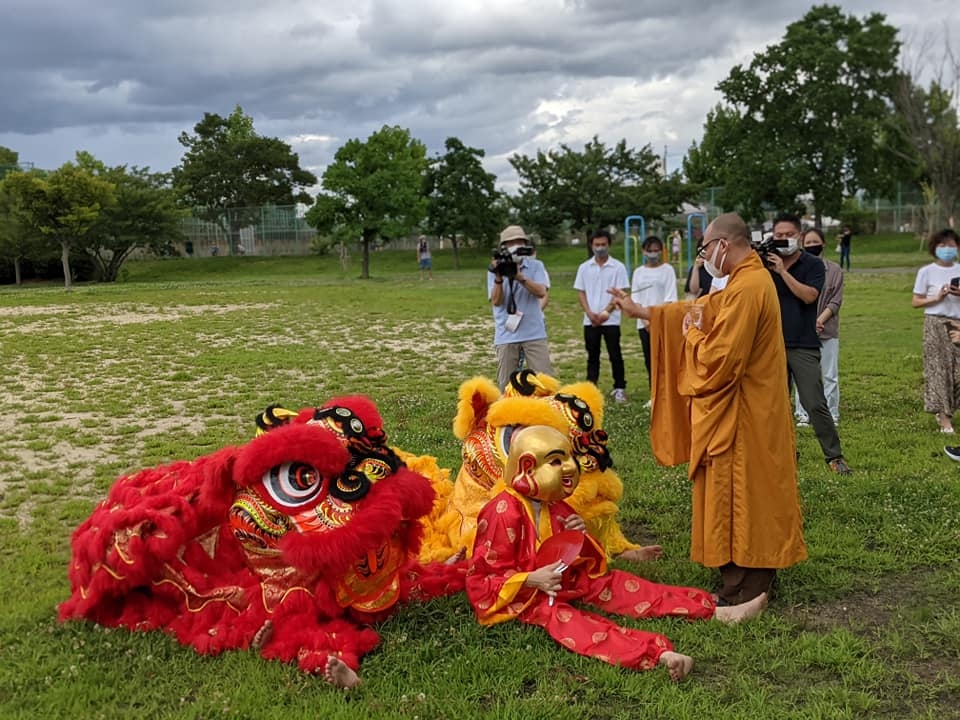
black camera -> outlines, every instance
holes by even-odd
[[[751,245],[765,263],[767,254],[776,252],[777,248],[784,248],[789,245],[789,241],[785,239],[775,239],[771,234],[758,242],[751,242]]]
[[[504,249],[498,249],[494,250],[492,255],[493,261],[493,267],[490,271],[505,278],[512,279],[516,276],[518,269],[517,257],[533,256],[534,248],[527,246],[520,246],[511,251]]]

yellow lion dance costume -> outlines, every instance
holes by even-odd
[[[425,531],[421,554],[422,561],[445,560],[459,552],[471,553],[476,530],[476,517],[483,505],[498,492],[512,435],[520,426],[547,425],[568,435],[581,468],[581,479],[577,490],[567,501],[586,522],[590,533],[599,540],[610,558],[620,557],[636,561],[655,559],[662,553],[659,546],[642,547],[624,537],[616,518],[619,501],[623,494],[623,484],[614,470],[606,445],[608,436],[601,428],[603,413],[603,395],[593,383],[580,382],[563,386],[553,377],[524,370],[513,375],[510,384],[502,395],[495,382],[483,377],[472,378],[460,385],[458,410],[453,426],[454,433],[462,442],[462,464],[453,486],[435,480],[434,486],[438,493],[433,512],[424,520]],[[407,457],[401,455],[411,468],[434,478],[438,476]]]

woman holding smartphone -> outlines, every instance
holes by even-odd
[[[924,411],[936,414],[941,433],[954,434],[952,417],[960,401],[960,291],[960,266],[957,262],[960,237],[953,229],[945,229],[933,234],[928,243],[928,251],[935,260],[918,271],[913,289],[912,306],[924,309],[923,342],[924,384]]]

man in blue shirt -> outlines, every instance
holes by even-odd
[[[549,289],[549,279],[543,263],[525,253],[533,250],[523,228],[517,225],[510,225],[501,232],[499,250],[509,252],[515,264],[492,261],[488,273],[488,298],[492,304],[495,327],[494,345],[497,353],[498,365],[497,383],[502,391],[508,385],[511,373],[517,370],[522,352],[527,368],[537,373],[552,374],[544,317],[540,302],[546,296]]]

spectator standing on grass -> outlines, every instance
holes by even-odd
[[[790,213],[782,213],[774,219],[773,236],[775,243],[782,243],[775,251],[764,255],[765,263],[773,278],[779,300],[789,379],[796,386],[802,405],[806,410],[825,459],[831,470],[844,475],[852,473],[842,454],[840,439],[825,397],[820,364],[820,342],[817,331],[817,301],[824,288],[826,272],[823,262],[811,254],[800,250],[802,228],[800,217]]]
[[[923,339],[924,411],[936,414],[941,433],[953,434],[952,416],[960,403],[960,352],[955,341],[960,340],[960,279],[955,285],[954,278],[960,278],[960,267],[957,263],[959,236],[953,229],[944,229],[932,236],[928,242],[928,251],[935,261],[924,266],[917,273],[913,291],[912,306],[924,309]]]
[[[642,247],[642,264],[634,270],[631,285],[631,297],[634,303],[648,307],[661,305],[678,299],[676,274],[672,266],[664,262],[662,241],[656,236],[649,236],[644,241]],[[637,327],[640,338],[649,387],[651,380],[651,355],[649,319],[637,318]],[[650,407],[652,403],[648,401],[645,407]]]
[[[850,255],[851,243],[853,235],[852,229],[848,225],[844,225],[839,240],[839,245],[840,253],[839,264],[841,269],[846,261],[846,269],[850,271]]]
[[[506,388],[511,374],[517,370],[522,355],[527,368],[538,373],[553,374],[541,301],[546,298],[549,290],[549,278],[542,262],[530,256],[532,248],[523,227],[511,224],[500,233],[499,249],[509,254],[513,260],[504,266],[495,259],[490,263],[487,282],[488,298],[492,306],[495,329],[494,342],[498,363],[498,385],[501,391]]]
[[[805,252],[821,258],[825,267],[825,282],[817,302],[816,327],[820,342],[820,365],[825,397],[829,411],[836,425],[839,421],[839,388],[838,371],[839,349],[839,313],[843,298],[843,272],[838,264],[822,257],[824,246],[824,236],[819,229],[813,228],[806,231],[803,236],[803,247]],[[798,425],[804,426],[809,425],[809,417],[799,398],[799,393],[795,388],[795,406]]]
[[[698,256],[695,259],[688,273],[684,288],[686,296],[692,300],[710,293],[713,279],[704,266],[704,259]]]
[[[583,333],[587,356],[586,379],[596,385],[599,379],[601,342],[605,344],[612,371],[614,388],[611,394],[616,403],[627,402],[625,370],[621,347],[621,314],[618,308],[608,308],[611,302],[610,288],[626,288],[628,280],[624,264],[609,254],[613,236],[606,230],[598,230],[591,235],[590,242],[591,257],[578,267],[573,287],[578,293],[579,303],[583,310]]]
[[[681,253],[682,235],[680,230],[676,229],[672,231],[670,238],[671,246],[671,261],[679,264],[681,257]]]
[[[425,271],[429,274],[429,278],[432,279],[432,259],[429,242],[426,236],[422,235],[418,237],[417,252],[417,257],[419,268],[420,280],[423,280]]]

